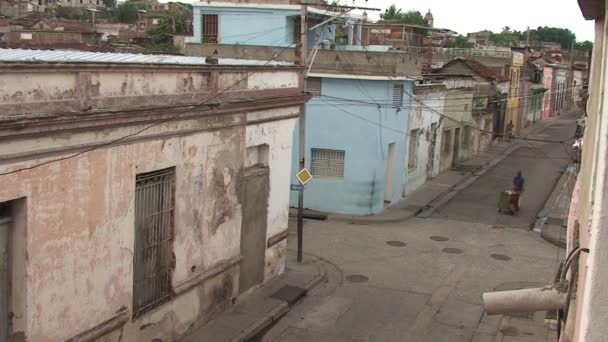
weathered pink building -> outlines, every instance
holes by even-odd
[[[172,341],[225,309],[236,297],[283,272],[286,250],[292,133],[302,104],[306,102],[300,68],[285,64],[231,60],[207,65],[204,58],[190,57],[0,50],[0,304],[0,341]]]
[[[554,69],[548,65],[543,68],[543,84],[546,90],[543,100],[543,106],[541,115],[541,119],[545,120],[553,116],[552,109],[553,73]]]

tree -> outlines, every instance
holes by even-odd
[[[593,43],[589,41],[585,41],[583,42],[579,42],[575,43],[575,49],[578,50],[584,51],[588,51],[593,49]]]
[[[391,21],[398,21],[400,20],[402,16],[401,9],[397,9],[395,5],[393,4],[386,9],[384,13],[380,15],[382,20],[390,22]]]
[[[103,3],[106,8],[114,8],[116,5],[116,0],[103,0]]]
[[[121,3],[113,9],[112,14],[114,21],[122,23],[135,23],[138,18],[139,11],[136,5],[129,1],[124,1],[126,2]]]
[[[451,48],[472,48],[474,47],[472,43],[468,42],[467,38],[462,35],[459,35],[449,42],[448,47]]]
[[[189,18],[188,14],[183,11],[176,9],[170,9],[166,15],[159,19],[158,25],[148,31],[148,34],[151,36],[153,44],[161,45],[163,44],[171,44],[171,34],[190,32]]]
[[[422,12],[411,10],[403,13],[401,9],[397,9],[394,4],[389,6],[381,16],[381,20],[385,22],[392,23],[400,23],[420,25],[427,26],[428,24],[421,13]]]
[[[549,27],[543,26],[545,27],[539,27],[535,30],[531,30],[530,34],[531,38],[531,41],[538,42],[550,42],[559,43],[563,49],[569,49],[576,40],[576,35],[568,29]]]
[[[401,15],[402,16],[401,23],[415,24],[420,25],[427,26],[428,24],[421,13],[422,12],[416,11],[409,11]]]
[[[77,8],[58,6],[55,10],[55,17],[60,18],[74,20],[78,20],[85,21],[89,20],[89,14],[87,10]]]

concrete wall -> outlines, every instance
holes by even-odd
[[[156,339],[172,341],[193,326],[207,321],[223,310],[238,293],[241,211],[238,189],[239,178],[247,159],[247,148],[267,144],[270,175],[267,240],[286,232],[292,133],[299,106],[305,100],[298,85],[299,69],[283,68],[278,72],[260,70],[256,79],[225,96],[222,107],[179,107],[187,99],[192,103],[232,85],[219,79],[237,79],[243,70],[236,68],[216,67],[96,66],[55,65],[53,76],[41,71],[49,65],[3,67],[1,80],[16,87],[0,87],[0,105],[5,116],[0,131],[0,172],[5,172],[65,157],[69,158],[32,169],[1,176],[0,202],[17,201],[18,214],[12,265],[18,269],[13,277],[14,338],[31,341],[63,341],[94,328],[107,327],[107,319],[121,322],[103,341],[150,341]],[[174,241],[175,264],[172,275],[173,298],[134,321],[130,319],[133,298],[134,197],[136,174],[167,168],[176,167]],[[267,248],[264,273],[267,281],[284,270],[285,240]],[[57,112],[52,104],[57,94],[92,104],[87,111]],[[278,103],[274,96],[281,92],[292,100]],[[105,146],[75,157],[74,153],[99,145]],[[245,96],[251,101],[245,105],[236,100]],[[131,136],[110,146],[104,144],[127,136]],[[166,106],[159,106],[152,99],[160,97]],[[155,126],[149,124],[167,118],[174,118]],[[180,108],[184,111],[179,119],[174,117]],[[284,88],[281,79],[290,84],[291,88]],[[201,81],[211,74],[212,82]],[[39,114],[24,114],[36,109]]]
[[[315,178],[305,186],[305,208],[330,212],[364,215],[378,213],[384,209],[385,185],[389,144],[395,143],[395,157],[391,203],[400,199],[407,183],[404,168],[407,158],[405,146],[407,139],[409,109],[411,105],[410,97],[405,95],[403,99],[403,108],[399,110],[385,106],[379,109],[376,105],[342,101],[333,105],[326,104],[331,98],[315,97],[307,104],[306,133],[306,167],[311,168],[311,148],[318,148],[345,151],[344,179]],[[322,78],[322,95],[351,99],[355,101],[377,101],[384,104],[391,103],[393,87],[397,83],[404,84],[405,91],[411,93],[412,82]],[[298,156],[295,152],[292,159],[292,169],[298,169]],[[292,191],[290,205],[297,206],[297,193]],[[298,149],[297,132],[294,136],[294,152]],[[298,183],[292,175],[292,184]]]
[[[444,130],[451,130],[452,142],[441,142],[449,145],[449,153],[445,148],[442,151],[440,167],[441,171],[448,169],[456,162],[470,158],[473,153],[474,139],[473,141],[475,127],[468,127],[469,136],[465,138],[465,127],[476,125],[472,115],[474,89],[453,89],[448,91],[446,96],[444,113],[447,117],[443,123]],[[458,127],[461,134],[456,134]],[[454,153],[457,145],[460,148]]]
[[[434,177],[439,173],[442,131],[442,124],[445,120],[436,112],[443,113],[447,91],[445,85],[417,85],[415,89],[415,96],[421,103],[413,103],[415,104],[409,115],[409,134],[406,148],[408,151],[408,159],[406,159],[407,182],[406,186],[405,195],[409,194],[415,191],[429,179]],[[418,139],[417,161],[415,167],[409,169],[408,162],[410,155],[409,147],[411,139]],[[418,135],[412,133],[417,129]]]
[[[93,44],[97,43],[101,36],[101,35],[94,32],[74,32],[52,31],[15,31],[5,33],[4,40],[9,43],[29,43],[33,44],[74,43],[80,43]]]
[[[317,54],[313,63],[312,72],[318,72],[335,74],[346,73],[369,75],[396,75],[400,76],[407,75],[413,76],[420,75],[422,66],[422,59],[419,55],[400,52],[388,52],[354,51],[320,49]],[[280,48],[267,46],[207,44],[186,44],[186,55],[203,56],[209,56],[217,52],[218,57],[227,58],[284,61],[294,62],[296,59],[295,48]]]
[[[607,85],[605,72],[607,65],[606,44],[607,28],[603,10],[595,22],[595,39],[590,74],[589,99],[587,106],[586,126],[583,141],[582,159],[575,192],[571,204],[571,216],[568,223],[569,251],[579,246],[589,248],[590,254],[582,253],[572,276],[577,281],[576,292],[570,308],[563,341],[603,341],[608,332],[605,322],[608,321],[608,297],[605,290],[605,286],[608,275],[605,265],[608,258],[608,237],[606,229],[606,208],[608,201],[606,160],[608,160],[608,121],[606,117],[606,95],[603,91]],[[588,1],[581,1],[581,6],[588,6]]]

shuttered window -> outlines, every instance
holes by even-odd
[[[317,77],[311,77],[306,79],[306,91],[312,95],[313,96],[321,96],[322,87],[322,83],[321,78]]]
[[[202,43],[218,43],[218,31],[219,33],[218,24],[218,15],[212,14],[206,14],[202,16],[202,24],[203,28],[202,37]]]
[[[397,108],[401,108],[403,105],[404,85],[400,84],[398,85],[394,85],[393,88],[393,96],[392,100],[393,104],[393,107]]]
[[[345,150],[339,150],[319,149],[313,148],[311,152],[311,172],[313,176],[323,178],[335,178],[344,179]]]

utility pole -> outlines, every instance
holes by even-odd
[[[530,45],[530,28],[528,25],[527,29],[526,38],[526,47],[529,47]]]
[[[307,5],[301,5],[300,24],[300,38],[298,56],[299,64],[306,67],[307,45],[307,26],[306,21],[307,9]],[[302,264],[303,244],[303,217],[304,195],[304,188],[299,188],[298,201],[297,228],[298,241],[297,248],[297,262]],[[306,153],[305,142],[306,114],[306,104],[302,104],[300,107],[299,128],[299,171],[305,168],[305,151]],[[306,88],[306,69],[303,69],[301,76],[303,79],[304,91]]]

